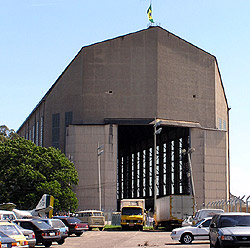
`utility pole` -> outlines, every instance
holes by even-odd
[[[104,151],[102,148],[103,148],[103,143],[101,146],[98,141],[97,151],[98,167],[98,183],[99,199],[99,208],[100,212],[102,210],[101,206],[102,208],[101,197],[102,199],[101,192],[101,159],[100,157]]]
[[[158,125],[159,127],[162,121],[157,121],[156,117],[155,119],[155,123],[153,127],[154,127],[154,214],[156,214],[156,206],[157,190],[157,172],[156,166],[157,164],[156,151],[157,141],[156,143],[157,134],[160,134],[162,130],[162,128],[157,129]]]
[[[196,199],[195,188],[194,184],[193,173],[191,159],[191,155],[195,150],[195,148],[188,148],[188,151],[185,150],[187,149],[183,149],[182,152],[183,154],[188,156],[189,171],[189,175],[188,175],[191,186],[192,195],[193,195],[195,203],[195,209],[196,207]]]

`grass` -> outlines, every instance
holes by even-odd
[[[106,231],[121,230],[121,226],[119,225],[114,226],[116,225],[105,225],[104,230]],[[153,226],[145,226],[144,225],[143,230],[153,230]]]
[[[108,231],[111,230],[109,231],[114,230],[121,230],[121,226],[119,225],[105,225],[104,228],[105,231]]]

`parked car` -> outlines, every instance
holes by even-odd
[[[177,240],[180,242],[184,244],[191,244],[193,240],[208,240],[209,238],[209,227],[212,217],[208,217],[201,220],[194,225],[193,226],[189,226],[173,229],[171,235],[170,235],[173,240]]]
[[[26,248],[30,247],[28,245],[28,242],[25,237],[21,231],[14,223],[3,221],[1,221],[0,224],[0,231],[3,233],[16,241],[18,247]]]
[[[0,247],[10,248],[19,247],[16,245],[18,245],[16,241],[16,240],[13,239],[8,236],[7,235],[0,231]]]
[[[185,216],[187,217],[183,220],[182,224],[183,228],[185,226],[189,226],[193,225],[193,216]]]
[[[33,230],[35,234],[36,240],[36,244],[40,244],[41,243],[46,247],[50,247],[52,244],[52,242],[56,242],[60,240],[61,238],[59,230],[51,227],[51,226],[46,223],[45,222],[38,219],[18,219],[20,220],[15,220],[14,222],[25,229]]]
[[[57,243],[61,245],[62,244],[66,241],[65,240],[68,236],[68,232],[69,228],[64,224],[62,220],[58,219],[52,219],[47,218],[43,219],[39,219],[45,222],[51,226],[51,227],[59,229],[61,237],[61,238]]]
[[[24,227],[19,226],[16,224],[23,234],[28,242],[29,247],[32,248],[30,247],[35,247],[36,243],[35,233],[31,230],[27,229],[22,228]]]
[[[208,217],[212,217],[216,214],[222,213],[225,211],[222,209],[202,209],[198,210],[195,214],[195,215],[193,219],[194,223],[198,222],[199,221],[204,218]]]
[[[250,247],[250,214],[247,213],[232,212],[228,213],[215,214],[212,219],[209,230],[210,247],[222,248],[229,247],[235,247],[233,248],[244,246]]]
[[[65,216],[55,216],[52,218],[57,219],[59,219],[63,221],[65,225],[69,228],[69,232],[68,235],[75,234],[77,236],[83,235],[82,234],[83,232],[89,229],[88,224],[84,223],[82,223],[82,221],[77,218],[73,217]]]

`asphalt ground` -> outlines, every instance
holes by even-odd
[[[144,247],[167,248],[209,248],[209,241],[195,241],[190,245],[183,245],[177,241],[173,241],[170,237],[170,232],[160,231],[86,231],[82,236],[78,237],[72,235],[66,239],[64,245],[59,245],[56,243],[52,244],[51,248],[125,248],[123,247],[132,248]],[[35,246],[40,248],[41,246]]]

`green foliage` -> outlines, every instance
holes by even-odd
[[[1,125],[0,128],[0,142],[3,142],[8,140],[9,139],[15,139],[19,137],[19,136],[13,129],[9,129],[6,125]]]
[[[52,147],[47,148],[34,145],[34,143],[23,138],[12,139],[8,139],[4,142],[0,142],[0,203],[7,202],[12,202],[16,204],[19,209],[34,209],[43,194],[48,194],[53,195],[55,199],[54,208],[57,211],[61,210],[68,211],[68,210],[73,211],[77,209],[78,202],[75,194],[73,191],[73,187],[78,184],[78,175],[73,163],[69,161],[61,151]]]

